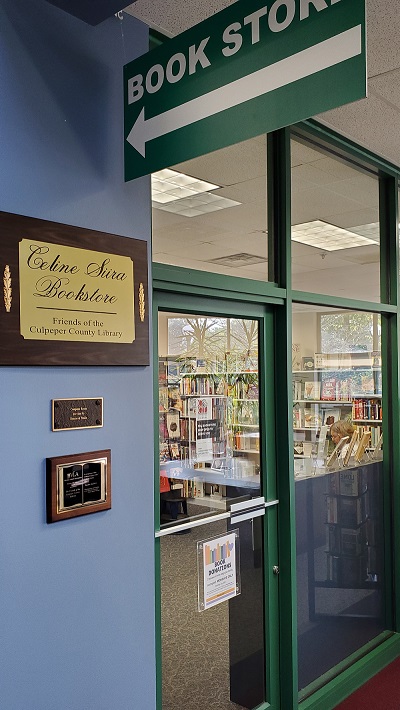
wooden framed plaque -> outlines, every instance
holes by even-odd
[[[3,297],[0,301],[0,365],[149,365],[149,356],[147,274],[148,270],[147,245],[145,241],[8,213],[0,212],[0,273],[3,283]]]
[[[111,509],[111,451],[107,449],[98,451],[50,458],[46,459],[46,468],[47,522],[51,523],[104,510]]]

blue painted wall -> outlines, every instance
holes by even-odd
[[[0,706],[6,710],[148,710],[155,708],[154,632],[153,492],[152,380],[150,368],[93,368],[0,368]],[[150,239],[150,198],[148,177],[125,185],[123,181],[123,108],[122,65],[147,50],[148,34],[146,27],[127,15],[122,22],[114,17],[93,28],[40,0],[0,0],[0,209],[142,239]],[[51,525],[45,523],[45,458],[105,448],[112,449],[113,510]],[[104,396],[104,427],[100,430],[51,432],[51,402],[52,398]]]

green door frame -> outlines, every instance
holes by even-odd
[[[275,379],[280,385],[274,396],[276,469],[278,473],[276,494],[279,499],[278,538],[280,561],[279,594],[279,641],[280,663],[286,674],[281,678],[280,705],[282,710],[329,710],[400,654],[400,517],[399,512],[400,490],[400,376],[399,345],[400,323],[398,222],[398,189],[400,172],[398,168],[320,125],[311,119],[290,129],[283,129],[268,136],[268,233],[274,237],[269,239],[269,282],[259,282],[158,264],[153,264],[153,282],[155,291],[154,310],[156,316],[158,305],[181,303],[179,296],[184,296],[185,306],[190,295],[198,296],[202,308],[209,298],[210,308],[226,314],[226,309],[243,313],[244,306],[274,304],[274,331]],[[388,622],[395,633],[383,634],[379,641],[364,648],[365,655],[356,654],[328,674],[326,685],[303,699],[299,698],[297,690],[297,639],[296,568],[292,414],[291,409],[291,349],[292,301],[311,304],[379,313],[382,318],[383,389],[385,438],[390,455],[385,457],[385,520],[386,542],[385,551]],[[348,160],[379,177],[380,186],[381,278],[381,303],[360,301],[292,290],[291,280],[291,199],[290,141],[291,134]],[[155,363],[157,356],[157,324],[155,319]],[[157,374],[155,370],[155,392],[157,392]],[[158,425],[155,421],[156,442]],[[156,620],[159,628],[159,615]]]
[[[258,303],[240,302],[237,292],[225,293],[225,297],[220,299],[206,297],[200,298],[191,294],[173,293],[155,289],[153,302],[154,362],[158,362],[158,311],[238,318],[246,318],[259,321],[260,400],[260,459],[262,463],[262,493],[267,501],[277,499],[275,408],[276,406],[275,345],[274,329],[275,321],[273,306],[281,303],[281,299],[271,299]],[[277,528],[280,512],[274,507],[266,510],[264,522],[264,583],[266,683],[271,701],[260,705],[258,710],[278,710],[281,706],[279,695],[279,623],[278,619],[280,578],[272,572],[274,565],[279,565]],[[162,661],[161,641],[160,539],[156,538],[155,545],[156,580],[157,692],[157,710],[162,709],[161,665]],[[159,531],[159,504],[158,485],[159,481],[158,450],[158,412],[155,406],[155,531]],[[158,368],[154,366],[154,396],[156,403],[158,396]],[[208,522],[212,524],[212,517]]]

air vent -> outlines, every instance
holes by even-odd
[[[237,254],[229,255],[224,257],[220,257],[215,259],[209,260],[208,263],[223,265],[233,267],[238,267],[251,265],[259,263],[266,262],[267,258],[247,253],[239,253]]]

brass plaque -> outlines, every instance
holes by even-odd
[[[130,257],[112,254],[24,238],[19,245],[20,303],[20,332],[25,339],[111,343],[132,343],[135,337],[133,261]]]
[[[103,398],[80,399],[66,399],[52,400],[52,427],[53,431],[60,431],[73,429],[98,428],[103,426]]]
[[[4,212],[0,211],[0,274],[3,284],[0,300],[0,365],[55,366],[147,366],[149,362],[148,245],[146,241]]]
[[[51,523],[79,516],[111,509],[111,451],[107,449],[99,451],[55,457],[46,459],[46,482],[47,522]]]

